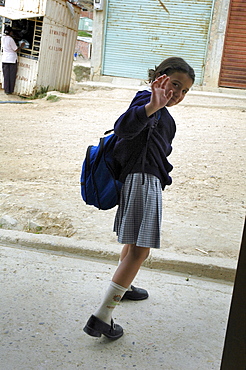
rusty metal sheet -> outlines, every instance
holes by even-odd
[[[228,19],[223,52],[220,75],[219,80],[219,86],[223,87],[227,87],[238,88],[246,89],[246,4],[245,0],[231,0]]]

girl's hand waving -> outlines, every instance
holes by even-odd
[[[146,113],[148,117],[153,114],[157,111],[165,106],[172,97],[173,95],[173,91],[168,89],[167,86],[170,79],[167,75],[163,75],[159,77],[152,83],[151,87],[152,91],[151,98],[150,102],[145,106],[146,112]]]

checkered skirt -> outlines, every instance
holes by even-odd
[[[120,203],[115,217],[114,230],[118,237],[118,241],[123,244],[135,244],[140,247],[156,248],[160,248],[160,235],[162,212],[162,190],[160,180],[152,174],[144,174],[144,185],[143,180],[142,173],[135,173],[133,174],[129,174],[126,179],[121,191]]]

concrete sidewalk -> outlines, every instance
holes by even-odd
[[[141,269],[134,284],[148,289],[150,296],[146,301],[138,302],[123,301],[114,311],[114,320],[125,328],[123,337],[116,341],[110,341],[104,337],[92,338],[85,334],[82,329],[89,316],[94,312],[104,294],[117,264],[88,258],[77,253],[64,255],[58,249],[54,253],[55,239],[49,236],[46,240],[39,235],[34,243],[34,236],[30,236],[28,249],[24,242],[24,235],[16,235],[16,239],[5,236],[5,244],[2,237],[0,250],[1,266],[1,340],[0,361],[2,370],[46,370],[105,369],[109,370],[133,368],[139,370],[159,369],[170,370],[219,370],[232,292],[232,284],[223,282],[157,270]],[[37,250],[41,246],[40,239],[43,239],[43,249]],[[50,251],[45,246],[49,239]]]
[[[110,261],[118,262],[121,247],[117,242],[116,244],[110,243],[108,244],[85,240],[76,240],[72,238],[63,237],[44,234],[33,234],[20,231],[0,229],[0,244],[17,247],[26,247],[62,253],[75,255],[79,257],[95,258]],[[171,253],[161,249],[157,250],[152,249],[149,258],[144,262],[144,266],[153,269],[158,269],[172,272],[183,273],[188,277],[193,275],[200,277],[216,279],[230,282],[234,281],[236,271],[237,261],[233,259],[217,258],[206,256],[199,256],[183,254]]]

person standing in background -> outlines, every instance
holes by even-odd
[[[5,29],[5,36],[3,36],[2,43],[3,54],[2,55],[2,66],[4,86],[4,90],[6,94],[12,94],[14,90],[17,72],[17,52],[23,48],[25,44],[26,43],[23,43],[18,47],[15,42],[13,38],[13,31],[11,27],[7,26]]]

